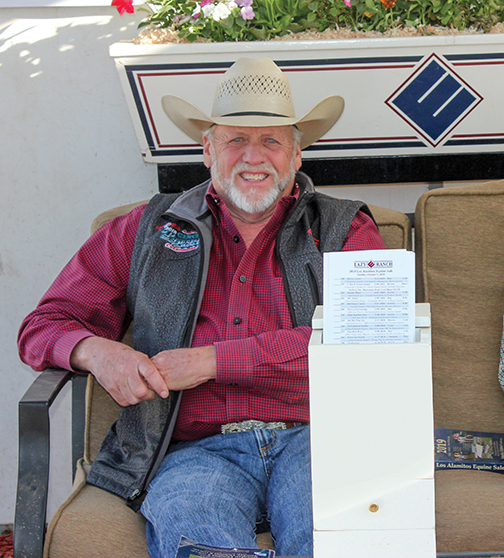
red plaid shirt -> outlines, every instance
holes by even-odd
[[[288,196],[281,199],[272,218],[247,249],[223,201],[211,190],[206,197],[214,218],[213,237],[208,278],[192,346],[215,345],[217,357],[217,378],[184,393],[174,435],[177,440],[196,439],[218,433],[222,424],[249,419],[267,421],[308,421],[308,343],[311,330],[308,326],[293,328],[275,248],[276,235],[282,222],[295,203],[297,196]],[[136,233],[144,205],[125,216],[119,217],[104,226],[89,239],[64,269],[44,296],[36,310],[25,319],[20,329],[19,348],[22,360],[38,371],[52,366],[70,369],[70,355],[77,342],[92,334],[111,339],[121,339],[130,320],[126,307],[126,295],[131,257]],[[352,223],[343,250],[381,249],[385,246],[374,223],[367,215],[359,212]]]

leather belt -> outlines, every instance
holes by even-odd
[[[272,429],[287,429],[308,424],[305,422],[271,422],[267,423],[256,420],[248,420],[244,421],[225,424],[221,426],[221,433],[226,434],[242,432],[265,429],[271,430]]]

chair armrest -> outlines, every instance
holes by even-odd
[[[56,397],[63,387],[76,373],[59,369],[48,369],[40,374],[31,385],[19,403],[19,438],[18,479],[14,529],[14,558],[42,558],[45,533],[47,494],[49,474],[49,409]]]

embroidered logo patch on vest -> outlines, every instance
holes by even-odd
[[[165,247],[179,253],[192,251],[197,249],[200,243],[198,233],[195,231],[189,231],[182,229],[175,223],[166,223],[163,227],[156,227],[161,230],[160,238],[166,241]]]

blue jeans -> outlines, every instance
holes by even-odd
[[[267,515],[277,555],[291,556],[300,555],[308,556],[313,554],[313,533],[309,428],[305,425],[283,430],[262,430],[216,435],[196,441],[178,443],[170,450],[150,486],[141,510],[147,521],[147,543],[151,558],[174,558],[181,535],[200,543],[223,547],[257,548],[255,537],[256,525]]]

